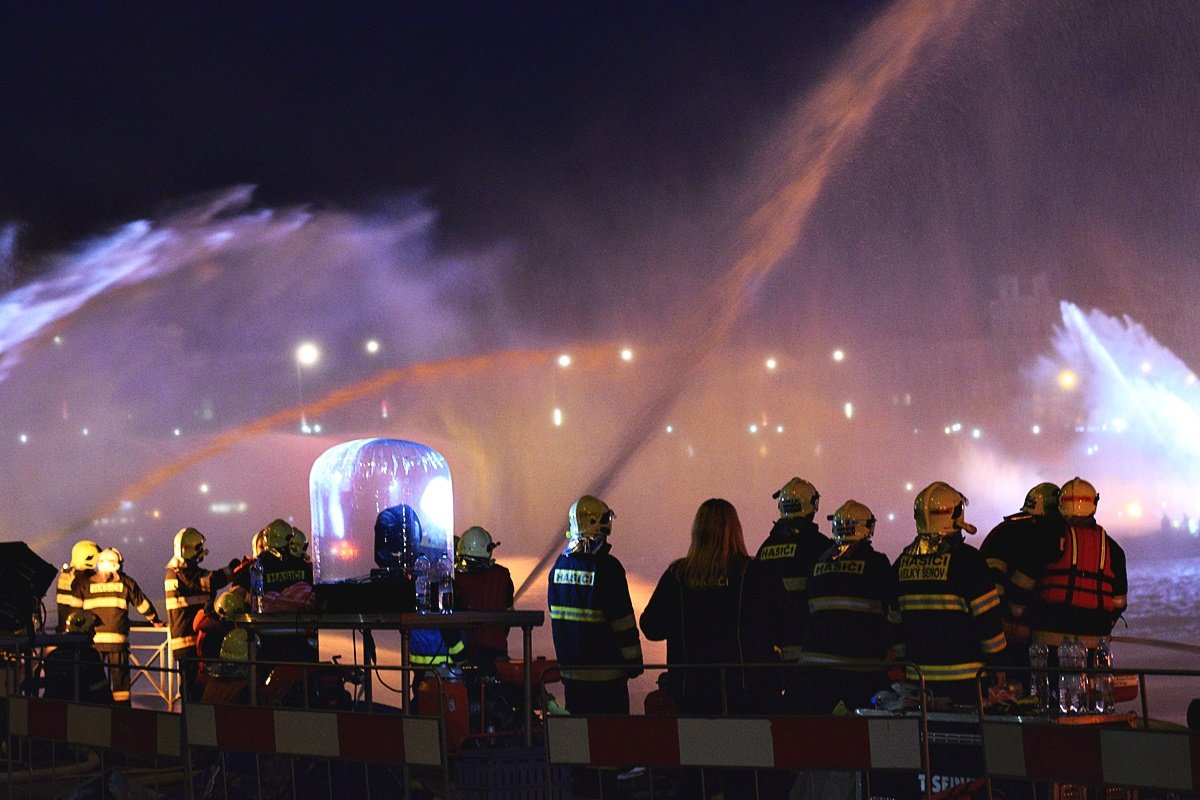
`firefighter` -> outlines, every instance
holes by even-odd
[[[1033,596],[1036,576],[1044,565],[1057,556],[1064,525],[1059,508],[1060,488],[1053,483],[1042,482],[1029,489],[1021,510],[1008,516],[987,535],[980,548],[990,569],[1002,603],[1001,609],[1008,646],[1008,660],[1015,666],[1028,666],[1029,628],[1022,618]]]
[[[94,613],[76,609],[67,615],[63,622],[63,633],[83,635],[86,639],[80,642],[61,643],[45,656],[42,667],[43,673],[41,681],[45,698],[94,703],[111,703],[113,699],[103,662],[92,644],[97,619]]]
[[[772,616],[785,622],[778,628],[776,647],[785,661],[795,661],[799,658],[808,611],[807,581],[817,560],[834,542],[821,533],[813,520],[819,506],[819,493],[812,483],[795,476],[789,482],[771,496],[777,500],[780,515],[767,538],[757,551],[756,559],[764,563],[767,571],[781,582],[786,594],[786,607],[778,609]]]
[[[469,611],[513,611],[515,589],[509,570],[494,560],[493,551],[500,545],[487,530],[479,526],[473,526],[464,531],[457,546],[454,596],[456,610]],[[508,660],[508,627],[498,626],[464,630],[465,658],[472,663],[483,664],[499,659]]]
[[[281,594],[296,583],[311,583],[313,576],[311,563],[293,557],[290,551],[290,545],[295,529],[285,520],[277,518],[264,527],[254,538],[253,546],[260,549],[255,560],[262,567],[262,591],[264,596],[271,593]],[[263,634],[259,654],[267,661],[318,661],[318,650],[305,634]],[[233,584],[247,592],[253,601],[252,566],[234,571]]]
[[[927,687],[936,695],[963,705],[978,702],[977,677],[985,666],[1001,664],[1006,643],[999,606],[999,596],[984,557],[964,541],[963,533],[974,533],[977,529],[963,519],[967,498],[951,486],[939,480],[919,492],[913,505],[918,537],[901,552],[894,565],[895,586],[888,619],[898,626],[899,641],[895,654],[916,665],[906,668],[906,678],[917,681],[923,675]],[[1005,674],[998,670],[993,673],[997,685],[1004,685]]]
[[[101,552],[98,544],[91,540],[80,540],[73,545],[69,563],[63,565],[58,577],[56,587],[57,620],[56,631],[64,633],[66,621],[71,612],[79,608],[78,599],[72,592],[72,587],[77,577],[81,576],[86,577],[94,572],[96,556]]]
[[[186,697],[199,698],[197,647],[193,621],[204,606],[211,601],[213,594],[229,583],[235,563],[221,570],[211,571],[201,567],[201,562],[207,553],[204,535],[195,528],[185,527],[176,533],[173,543],[173,556],[166,566],[164,583],[170,648],[174,662],[178,665],[180,677],[187,687]]]
[[[1078,638],[1089,648],[1094,648],[1110,636],[1112,628],[1126,609],[1127,577],[1124,551],[1095,520],[1099,494],[1091,483],[1077,476],[1063,485],[1058,506],[1064,519],[1064,529],[1054,557],[1039,573],[1031,605],[1025,615],[1031,628],[1031,641],[1048,645],[1052,652],[1068,635]]]
[[[97,618],[94,645],[108,668],[114,703],[130,705],[129,632],[130,628],[129,609],[133,608],[156,627],[165,627],[164,622],[159,617],[153,604],[145,595],[136,581],[121,572],[123,557],[115,547],[100,551],[96,558],[95,572],[89,576],[77,576],[73,590],[82,610],[92,612]]]
[[[868,506],[850,499],[826,518],[831,520],[835,544],[817,560],[807,584],[809,615],[800,663],[815,666],[849,662],[878,667],[870,670],[843,670],[827,668],[808,670],[799,686],[788,688],[803,713],[830,714],[837,709],[842,713],[869,705],[870,697],[889,684],[886,671],[879,662],[887,660],[890,641],[887,623],[887,609],[892,593],[892,570],[888,558],[873,549],[872,541],[876,520]]]
[[[568,515],[568,544],[550,571],[548,597],[556,655],[561,667],[566,707],[571,714],[629,714],[628,680],[642,673],[642,651],[625,571],[620,561],[611,554],[610,534],[614,513],[601,499],[585,494],[571,505]],[[600,669],[583,669],[598,664]]]

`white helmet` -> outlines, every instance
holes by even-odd
[[[1076,477],[1063,484],[1059,501],[1059,508],[1063,516],[1069,518],[1085,518],[1094,516],[1098,507],[1099,494],[1091,483],[1079,477]]]
[[[596,552],[603,546],[611,532],[612,521],[616,515],[602,500],[590,495],[584,495],[571,505],[568,514],[569,528],[567,532],[568,543],[567,552],[576,554]]]
[[[782,518],[813,517],[818,509],[819,499],[819,493],[813,484],[798,477],[793,477],[790,481],[772,495],[773,499],[778,499],[778,507]]]
[[[870,509],[863,504],[853,500],[848,500],[833,513],[826,518],[832,522],[832,528],[835,541],[840,546],[847,545],[873,537],[876,520]]]
[[[501,544],[494,541],[490,533],[481,526],[472,526],[463,533],[459,545],[459,555],[464,558],[478,559],[489,561],[493,560],[492,551]]]
[[[961,531],[972,534],[976,533],[977,528],[964,520],[964,508],[969,503],[965,496],[945,482],[938,481],[929,485],[916,496],[914,503],[914,515],[918,534],[924,536],[934,536],[947,537]]]
[[[119,550],[115,548],[110,548],[102,551],[97,555],[95,563],[96,571],[100,573],[117,574],[120,572],[123,561],[123,557]]]

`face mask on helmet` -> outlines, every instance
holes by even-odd
[[[176,559],[187,562],[199,563],[208,552],[204,547],[205,537],[195,528],[188,527],[180,530],[176,535],[174,541],[174,555]]]
[[[1068,518],[1087,518],[1095,515],[1099,499],[1099,494],[1091,483],[1078,477],[1063,484],[1059,501],[1059,508],[1062,515]]]
[[[831,521],[835,542],[841,546],[848,545],[872,537],[876,520],[868,506],[849,499],[834,514],[828,515],[827,519]]]
[[[819,501],[819,493],[813,484],[798,477],[793,477],[789,482],[771,496],[778,501],[778,507],[782,518],[812,518],[818,509]]]
[[[95,569],[96,558],[100,552],[100,548],[96,542],[89,540],[81,540],[72,547],[70,561],[70,566],[75,570],[79,571]]]
[[[1033,516],[1040,517],[1057,512],[1060,495],[1060,488],[1053,483],[1043,482],[1031,488],[1024,501],[1023,510]]]
[[[947,537],[962,531],[971,534],[976,532],[976,527],[966,522],[964,516],[964,509],[968,502],[967,498],[948,484],[939,481],[928,486],[919,493],[914,502],[914,515],[918,534],[924,536],[934,536]]]
[[[460,556],[468,559],[493,561],[492,551],[501,543],[494,542],[490,533],[485,529],[479,526],[473,526],[462,534],[458,550]]]
[[[119,550],[115,548],[112,548],[101,551],[96,558],[96,571],[109,574],[116,574],[120,572],[121,566],[123,559]]]

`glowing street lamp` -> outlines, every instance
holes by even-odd
[[[627,362],[632,362],[634,355],[632,349],[625,347],[620,352],[620,357],[622,361]]]
[[[569,367],[572,363],[572,359],[570,355],[564,353],[558,357],[557,362],[560,367],[565,368]]]
[[[1060,388],[1065,391],[1071,391],[1077,386],[1078,378],[1076,374],[1071,369],[1064,369],[1058,374],[1057,381]]]
[[[378,340],[374,339],[370,339],[365,343],[364,348],[367,353],[372,355],[377,354],[380,350],[380,344]]]
[[[768,357],[765,362],[765,366],[768,371],[775,371],[778,366],[778,360],[774,357]]]
[[[320,351],[316,344],[311,342],[304,342],[297,347],[295,354],[298,400],[301,407],[301,433],[308,433],[312,430],[307,421],[304,406],[302,387],[302,368],[314,366],[320,360]]]
[[[840,362],[844,361],[845,355],[844,351],[840,349],[835,349],[832,354],[832,358],[834,362]]]

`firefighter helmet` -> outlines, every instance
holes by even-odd
[[[174,539],[174,557],[179,561],[199,563],[208,552],[204,547],[205,538],[201,532],[191,527],[186,527],[177,532]]]
[[[231,617],[247,613],[247,605],[245,599],[239,591],[231,590],[219,595],[214,604],[214,609],[217,616],[224,620],[228,621]]]
[[[235,628],[225,635],[222,641],[220,649],[220,659],[224,661],[236,661],[243,662],[248,661],[249,655],[248,632],[243,628]]]
[[[73,569],[78,571],[95,569],[96,558],[100,552],[98,544],[91,540],[80,540],[73,545],[71,552],[70,565]]]
[[[972,534],[976,532],[977,528],[964,520],[964,508],[969,503],[965,496],[945,482],[938,481],[929,485],[918,494],[914,502],[914,514],[918,535],[947,537],[961,531]]]
[[[67,633],[89,633],[93,631],[96,625],[97,619],[96,615],[91,612],[80,609],[76,609],[67,616],[64,622],[63,630]]]
[[[288,543],[293,531],[292,525],[281,519],[275,519],[262,530],[264,548],[281,556],[288,548]]]
[[[1023,510],[1033,516],[1040,517],[1055,513],[1058,507],[1061,492],[1058,486],[1049,482],[1044,482],[1038,484],[1030,489],[1024,501]]]
[[[782,518],[812,518],[818,509],[819,499],[819,493],[813,484],[799,477],[793,477],[790,481],[772,495],[772,499],[778,499],[778,507]]]
[[[303,531],[298,528],[293,527],[292,534],[288,544],[288,549],[291,555],[295,558],[304,558],[307,554],[309,544],[307,535]]]
[[[264,552],[265,548],[265,533],[266,529],[264,528],[253,535],[252,539],[251,558],[256,558]]]
[[[481,526],[472,526],[463,533],[459,547],[460,557],[492,561],[492,551],[501,544],[494,541],[490,533]]]
[[[583,495],[569,509],[568,517],[570,536],[588,538],[606,537],[611,534],[611,524],[615,515],[608,505],[598,498],[590,495]]]
[[[1063,484],[1059,501],[1059,508],[1063,516],[1069,518],[1085,518],[1093,516],[1096,512],[1099,499],[1099,494],[1091,483],[1078,476]]]
[[[119,550],[115,548],[109,548],[102,551],[96,556],[95,567],[97,572],[112,574],[116,574],[120,572],[123,561],[123,557]]]
[[[847,545],[873,537],[876,520],[870,509],[863,504],[853,500],[848,500],[833,513],[826,518],[831,521],[834,538],[838,545]]]

